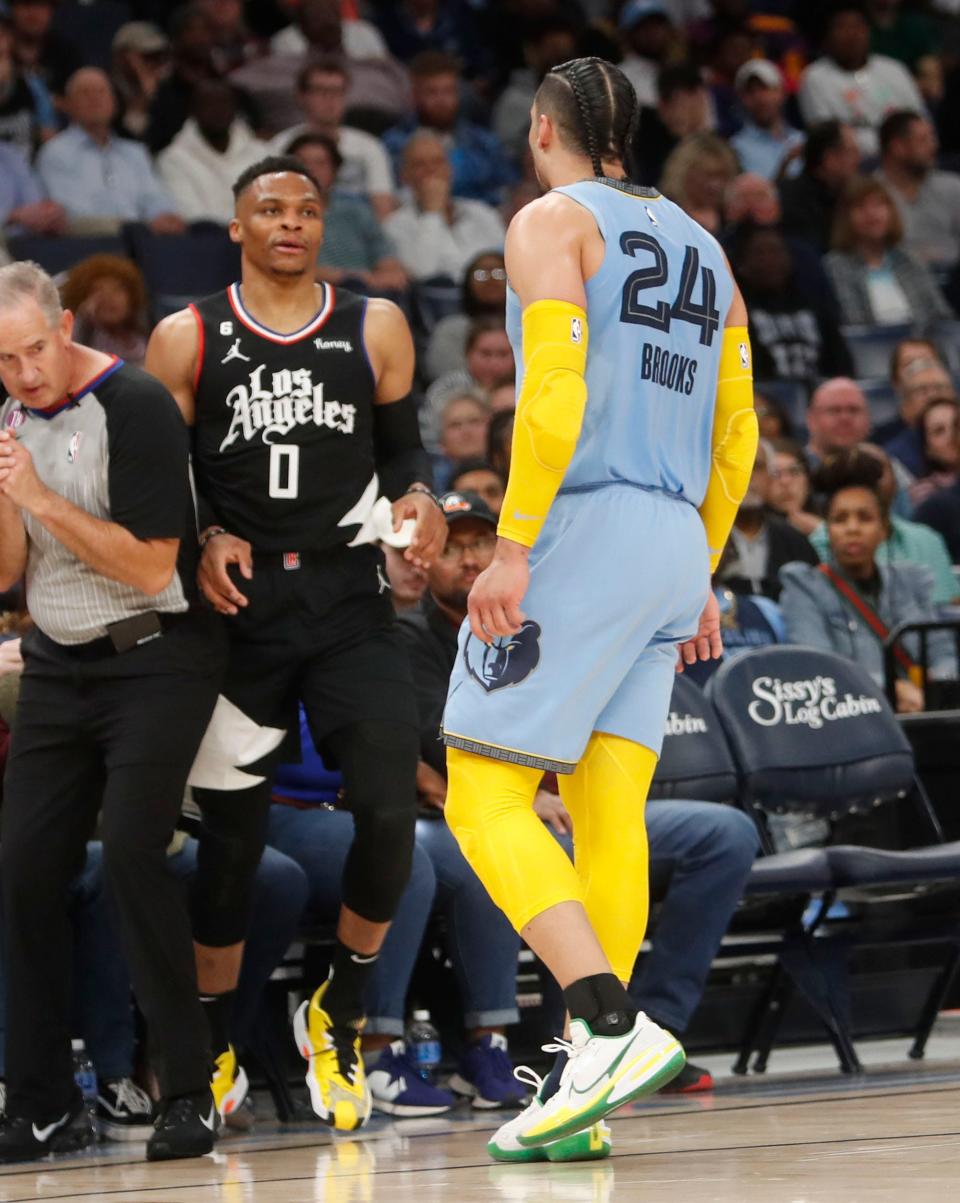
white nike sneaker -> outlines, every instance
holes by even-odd
[[[579,1019],[571,1020],[571,1041],[557,1041],[557,1045],[567,1050],[569,1058],[556,1093],[540,1105],[540,1112],[516,1134],[516,1143],[525,1148],[541,1146],[588,1128],[622,1105],[654,1092],[678,1074],[685,1063],[685,1054],[678,1040],[639,1012],[631,1031],[621,1036],[595,1036],[586,1022]]]
[[[540,1098],[544,1080],[528,1067],[519,1065],[513,1072],[519,1081],[534,1088],[535,1094],[530,1104],[518,1115],[500,1127],[487,1143],[487,1150],[491,1157],[498,1162],[522,1163],[536,1161],[566,1162],[602,1159],[610,1155],[612,1141],[609,1127],[603,1123],[593,1124],[564,1138],[547,1144],[528,1147],[520,1143],[520,1137],[527,1131],[536,1127],[540,1121],[544,1106]],[[542,1047],[545,1052],[559,1052],[560,1045],[549,1044]]]

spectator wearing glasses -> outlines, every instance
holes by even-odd
[[[503,254],[499,251],[483,251],[467,263],[463,276],[461,296],[461,312],[447,315],[438,322],[431,334],[426,353],[426,377],[432,381],[447,373],[463,369],[467,337],[472,319],[481,315],[501,316],[504,312],[507,286],[507,277]]]
[[[870,430],[870,414],[866,397],[859,385],[849,377],[838,377],[824,382],[814,390],[807,409],[806,420],[809,438],[805,450],[810,465],[815,469],[823,459],[839,451],[849,449],[866,440]]]
[[[326,55],[309,62],[300,71],[297,81],[297,100],[305,119],[272,138],[271,146],[276,154],[290,153],[293,142],[305,134],[321,134],[333,140],[342,160],[338,173],[338,187],[345,192],[361,195],[368,200],[380,220],[384,219],[396,205],[392,168],[388,154],[379,139],[364,131],[343,123],[349,82],[348,67],[342,57]]]
[[[791,439],[778,437],[773,443],[773,470],[770,474],[768,498],[769,505],[790,523],[792,527],[808,538],[822,525],[822,518],[812,511],[810,468],[802,447]]]
[[[933,576],[926,567],[911,562],[888,563],[879,551],[891,533],[889,509],[879,488],[883,469],[875,457],[854,448],[824,463],[816,476],[817,486],[826,496],[827,559],[823,565],[789,564],[780,571],[783,587],[781,601],[788,641],[834,652],[860,663],[879,685],[885,681],[883,640],[886,632],[902,622],[934,619]],[[912,664],[919,652],[915,636],[902,640],[905,660],[899,662],[895,689],[897,711],[916,712],[925,708],[924,692]],[[931,678],[950,678],[957,672],[950,633],[933,631],[928,638]]]
[[[831,252],[826,256],[825,265],[845,322],[854,325],[887,325],[914,322],[923,325],[937,319],[953,317],[953,313],[928,268],[911,256],[903,247],[903,225],[898,211],[887,189],[878,179],[862,178],[850,181],[836,210]]]

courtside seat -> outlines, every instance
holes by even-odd
[[[924,887],[943,882],[960,882],[960,840],[954,842],[901,851],[893,851],[850,845],[835,845],[826,850],[835,885],[838,889],[915,887],[915,892],[922,892]]]
[[[711,700],[687,677],[679,674],[674,683],[661,757],[650,790],[650,799],[695,799],[722,803],[738,798],[737,770],[722,726]],[[832,883],[828,861],[821,849],[806,849],[800,851],[770,854],[756,859],[745,889],[746,895],[793,894],[810,894],[831,888]]]
[[[740,771],[741,786],[754,810],[777,813],[798,813],[829,820],[871,808],[879,802],[905,796],[914,788],[913,752],[883,693],[860,665],[835,654],[800,646],[779,646],[749,651],[721,665],[708,687]]]
[[[912,750],[882,690],[859,664],[815,648],[783,646],[750,651],[721,666],[707,688],[727,735],[739,770],[742,795],[764,829],[766,813],[796,813],[831,822],[848,815],[871,813],[880,803],[917,796],[938,839],[941,831],[916,774]],[[860,1068],[850,1034],[848,960],[852,949],[930,945],[943,950],[943,967],[930,991],[915,1031],[911,1056],[919,1057],[960,960],[960,936],[953,900],[960,877],[960,844],[939,843],[924,848],[889,851],[864,846],[836,845],[811,851],[826,858],[830,879],[817,913],[805,922],[807,964],[819,969],[819,1013],[826,1021],[843,1068],[849,1073]],[[751,1045],[757,1052],[754,1069],[764,1069],[791,986],[783,977],[771,987],[762,1033],[743,1047],[737,1067],[745,1072]],[[943,906],[904,912],[901,922],[891,923],[883,905],[946,886]],[[837,897],[864,903],[851,919],[831,917],[831,904]]]
[[[829,891],[834,885],[832,869],[826,850],[817,848],[806,848],[793,851],[773,854],[758,857],[753,866],[745,888],[748,897],[769,894],[810,893]]]

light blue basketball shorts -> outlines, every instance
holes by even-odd
[[[486,645],[472,636],[468,620],[462,626],[443,721],[443,737],[448,746],[530,767],[563,773],[573,772],[594,730],[639,742],[659,755],[675,673],[676,644],[694,635],[709,592],[709,565],[704,526],[694,506],[660,492],[616,484],[584,492],[563,493],[556,500],[530,558],[530,585],[521,607],[526,617],[521,632]]]

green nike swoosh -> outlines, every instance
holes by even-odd
[[[606,1068],[587,1088],[580,1089],[571,1083],[570,1091],[571,1095],[583,1096],[593,1090],[603,1078],[612,1076],[617,1067],[631,1047],[630,1044],[624,1048],[611,1065]]]

